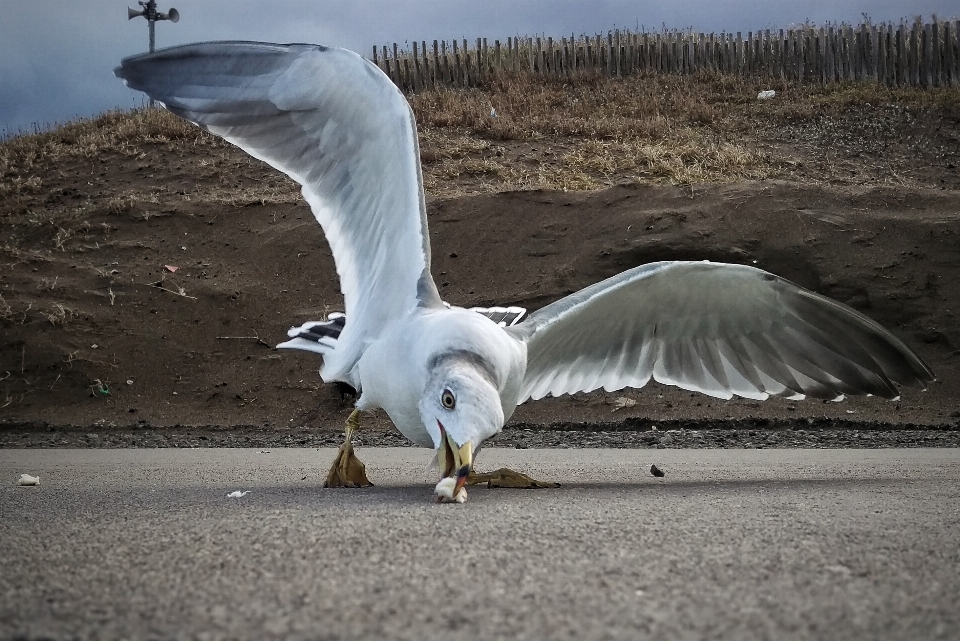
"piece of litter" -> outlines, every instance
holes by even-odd
[[[179,269],[177,266],[169,265],[164,265],[164,268],[168,271],[172,273],[174,273]]]
[[[665,473],[653,463],[650,468],[650,473],[655,477],[664,477]]]
[[[249,493],[251,492],[249,491],[241,491],[237,490],[237,491],[232,492],[227,495],[229,498],[240,498],[244,496]]]
[[[757,99],[762,100],[767,100],[775,97],[777,93],[773,90],[766,90],[758,93]]]
[[[40,486],[40,481],[39,477],[34,477],[26,473],[22,473],[17,483],[20,486]]]
[[[846,410],[847,415],[848,414],[852,414],[856,413],[855,410]]]
[[[496,118],[498,115],[495,109],[496,108],[491,107],[490,113],[490,117],[492,118]]]
[[[619,397],[614,400],[614,408],[611,412],[615,412],[621,409],[636,406],[636,400],[625,397]]]
[[[132,379],[128,379],[126,382],[127,385],[133,385],[134,381]]]

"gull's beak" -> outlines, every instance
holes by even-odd
[[[472,468],[473,448],[472,442],[468,441],[462,445],[457,444],[444,428],[438,419],[438,424],[441,434],[441,441],[439,445],[437,454],[439,467],[443,478],[456,478],[452,496],[456,497],[464,486]]]
[[[473,445],[471,441],[468,441],[456,451],[456,455],[457,463],[456,467],[457,473],[457,479],[454,491],[454,497],[456,497],[464,486],[468,475],[472,468]]]

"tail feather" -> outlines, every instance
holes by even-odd
[[[517,324],[526,316],[527,310],[524,308],[515,306],[499,307],[490,307],[490,308],[477,307],[469,308],[473,311],[482,314],[502,327],[508,327]]]
[[[337,312],[330,314],[325,321],[309,321],[298,327],[294,327],[287,331],[291,340],[278,344],[276,348],[285,349],[297,349],[314,352],[323,355],[331,353],[336,349],[338,338],[344,327],[346,318],[344,314]]]
[[[326,321],[309,321],[298,327],[294,327],[287,331],[291,340],[278,344],[276,348],[287,349],[297,349],[314,352],[323,355],[331,353],[336,349],[339,337],[345,326],[346,320],[345,314],[338,312],[328,314]],[[511,326],[520,322],[526,315],[527,309],[510,305],[509,307],[475,307],[470,309],[487,317],[502,327]]]

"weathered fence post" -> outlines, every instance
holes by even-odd
[[[778,32],[774,55],[774,61],[777,77],[784,79],[786,78],[785,63],[785,57],[787,49],[786,44],[786,32],[781,28]]]
[[[621,77],[621,38],[620,31],[616,30],[614,39],[615,47],[613,55],[614,63],[614,72],[617,77]]]
[[[951,62],[951,85],[956,86],[960,85],[960,20],[956,20],[952,26],[952,36],[950,39],[952,49]]]
[[[395,84],[403,90],[403,84],[399,66],[399,62],[398,47],[396,43],[393,43],[393,65],[394,75],[393,79]]]
[[[413,90],[416,91],[422,88],[421,81],[421,71],[419,67],[418,44],[415,40],[412,44],[413,56]]]
[[[845,64],[846,70],[846,80],[850,81],[856,79],[856,52],[854,32],[850,25],[845,25],[844,30]]]
[[[487,79],[491,72],[491,62],[488,56],[487,38],[478,38],[479,75],[481,82]],[[497,68],[499,72],[500,66],[498,62]],[[482,54],[480,53],[482,44]]]
[[[561,48],[559,54],[560,61],[559,70],[563,75],[569,76],[569,55],[567,38],[565,36],[561,38]]]
[[[941,86],[941,55],[940,32],[938,21],[935,18],[930,26],[931,32],[931,40],[932,58],[931,63],[932,85],[936,87]]]
[[[835,61],[836,63],[834,44],[835,46],[835,36],[834,27],[831,25],[826,28],[824,37],[825,39],[825,82],[832,83],[836,81]]]
[[[874,42],[875,79],[878,83],[885,84],[886,80],[885,75],[886,69],[884,33],[884,24],[874,27],[871,34]]]
[[[825,82],[824,74],[825,70],[824,59],[825,57],[823,28],[811,32],[811,38],[813,43],[812,58],[813,72],[812,77],[819,82]]]
[[[952,86],[953,81],[952,78],[952,47],[951,26],[949,21],[945,21],[942,26],[943,56],[942,81],[944,86]]]
[[[458,41],[455,38],[452,42],[452,58],[453,78],[452,80],[455,85],[463,84],[462,58],[459,49]]]
[[[608,77],[612,77],[614,74],[613,49],[613,35],[612,31],[608,31],[607,38],[607,55],[606,59],[607,63],[606,68],[606,73]]]
[[[771,34],[769,29],[765,29],[763,36],[764,40],[763,47],[762,64],[764,69],[764,73],[769,77],[773,76],[772,64],[773,60],[773,44],[771,38]]]
[[[957,36],[956,32],[952,29],[949,21],[944,23],[944,59],[945,63],[944,76],[946,86],[955,86],[957,83],[955,53]]]

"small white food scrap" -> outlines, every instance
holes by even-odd
[[[40,486],[40,481],[39,477],[35,477],[25,473],[22,473],[17,483],[19,487],[20,486]]]
[[[229,498],[240,498],[244,496],[249,493],[251,492],[249,491],[241,491],[237,490],[237,491],[232,492],[227,495]]]
[[[464,503],[467,499],[467,493],[465,488],[461,488],[455,498],[453,495],[453,491],[456,485],[456,478],[452,477],[445,477],[438,482],[435,488],[435,493],[437,494],[439,502],[449,501],[448,502]]]

